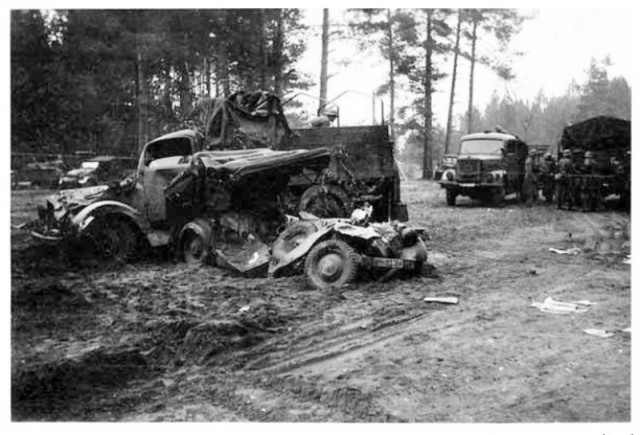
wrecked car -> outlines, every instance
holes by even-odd
[[[380,275],[380,279],[386,280],[399,273],[419,274],[427,259],[427,250],[424,240],[428,238],[424,230],[410,227],[396,221],[384,223],[369,223],[366,213],[364,221],[359,217],[348,219],[319,219],[312,216],[291,225],[280,235],[273,245],[268,271],[270,276],[277,277],[303,269],[311,285],[317,288],[341,287],[353,282],[363,271]],[[361,211],[356,209],[355,214]]]
[[[91,239],[102,254],[125,261],[144,243],[154,247],[172,245],[190,262],[205,261],[215,241],[225,240],[230,232],[239,240],[251,234],[266,239],[284,222],[280,195],[291,176],[299,174],[306,168],[326,167],[330,159],[330,151],[325,149],[309,150],[277,151],[266,149],[215,151],[196,151],[196,131],[185,130],[169,134],[148,143],[141,153],[136,173],[130,178],[114,185],[65,190],[48,198],[46,207],[39,207],[39,227],[31,233],[37,238],[48,240],[77,239]]]
[[[118,180],[122,178],[122,169],[117,157],[111,156],[98,156],[89,160],[83,161],[78,168],[72,169],[60,178],[58,187],[62,189],[77,187],[82,187],[95,186],[101,184],[106,184],[112,181]]]
[[[252,241],[259,245],[274,238],[289,214],[296,215],[304,210],[322,216],[345,216],[359,202],[372,201],[377,219],[386,219],[399,213],[406,221],[406,207],[399,202],[399,185],[387,132],[386,153],[380,152],[353,169],[361,153],[374,153],[376,145],[363,145],[361,151],[345,153],[343,147],[304,146],[294,147],[301,137],[289,129],[277,96],[261,92],[253,94],[238,93],[227,99],[206,100],[199,103],[186,122],[189,128],[165,135],[146,144],[139,157],[137,169],[131,177],[110,185],[64,190],[48,198],[46,206],[39,208],[39,218],[32,236],[46,240],[91,240],[101,254],[126,261],[142,246],[170,246],[190,262],[204,261],[214,254],[216,258],[225,257],[223,247],[229,239],[241,245]],[[367,136],[357,133],[358,141],[345,141],[354,144],[360,143]],[[353,171],[368,175],[359,178]],[[375,134],[387,131],[386,126]]]

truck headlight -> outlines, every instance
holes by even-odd
[[[453,181],[453,173],[451,172],[447,172],[446,175],[447,180],[449,181]]]

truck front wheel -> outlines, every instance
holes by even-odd
[[[448,206],[454,206],[456,205],[456,201],[457,193],[454,189],[447,188],[446,191],[446,201]]]
[[[496,188],[496,189],[492,191],[492,203],[496,206],[500,206],[504,204],[505,202],[505,189],[503,188]]]

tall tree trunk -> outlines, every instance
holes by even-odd
[[[231,95],[230,87],[231,89],[229,74],[228,56],[227,47],[224,41],[220,40],[218,42],[218,60],[216,63],[216,72],[217,82],[220,82],[221,89],[218,89],[218,84],[216,82],[217,92],[216,96],[220,96],[219,92],[222,91],[222,96],[227,97]]]
[[[138,102],[137,100],[138,110],[137,141],[138,155],[147,141],[147,134],[148,102],[148,96],[144,69],[142,49],[138,36],[136,34],[136,59],[137,81],[136,79]]]
[[[476,59],[476,49],[477,35],[478,19],[474,16],[473,20],[472,35],[471,63],[470,67],[469,90],[468,112],[467,127],[467,133],[471,133],[473,130],[473,103],[474,81],[474,75]]]
[[[432,125],[433,121],[432,104],[432,79],[433,71],[432,62],[433,48],[432,25],[432,20],[433,10],[429,8],[426,12],[427,16],[426,25],[426,46],[424,88],[424,99],[425,103],[424,112],[423,154],[423,179],[431,179],[433,174],[432,159]]]
[[[284,77],[283,76],[285,66],[283,61],[284,39],[285,28],[284,17],[284,10],[280,9],[277,13],[276,24],[276,28],[273,43],[273,66],[274,84],[273,91],[277,96],[282,97]]]
[[[462,18],[462,14],[461,10],[458,10],[458,21],[456,31],[456,37],[454,51],[454,59],[452,77],[450,97],[447,121],[445,140],[445,155],[449,152],[450,139],[451,135],[453,112],[453,108],[455,95],[455,87],[457,71],[457,66],[459,50],[460,37]]]
[[[180,87],[180,102],[181,112],[182,116],[186,116],[190,111],[192,107],[191,88],[191,84],[189,66],[186,60],[179,63]]]
[[[388,26],[387,30],[389,57],[389,78],[390,100],[390,111],[389,118],[390,134],[391,140],[395,142],[395,115],[394,117],[395,109],[395,54],[393,42],[393,38],[394,36],[393,31],[391,10],[387,9]]]
[[[163,69],[162,79],[164,82],[164,88],[162,98],[163,114],[164,112],[165,121],[172,122],[176,121],[173,115],[172,96],[172,90],[171,65],[166,63]]]
[[[211,63],[209,58],[205,58],[205,73],[206,87],[205,85],[206,91],[206,97],[211,97]]]
[[[323,11],[322,40],[321,66],[320,79],[320,101],[318,110],[319,112],[327,100],[328,71],[329,32],[329,11],[326,7]]]
[[[267,47],[266,24],[265,9],[259,9],[258,13],[259,27],[260,30],[259,35],[258,48],[259,66],[258,70],[259,74],[259,79],[260,89],[265,90],[267,89]]]

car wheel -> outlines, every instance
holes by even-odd
[[[138,238],[136,233],[131,224],[123,219],[110,219],[107,217],[94,223],[94,230],[90,233],[99,256],[121,263],[129,262],[134,256],[137,246]]]
[[[505,190],[502,188],[498,188],[500,189],[496,189],[492,192],[491,201],[495,206],[500,206],[504,204],[505,202]]]
[[[189,264],[202,264],[207,262],[209,250],[209,241],[204,239],[203,235],[192,230],[188,230],[182,235],[181,245],[184,261]]]
[[[309,280],[310,284],[317,288],[322,289],[333,287],[341,287],[346,285],[353,281],[357,275],[360,261],[360,257],[346,242],[336,239],[331,239],[320,243],[313,248],[308,255],[305,261],[305,272]]]

